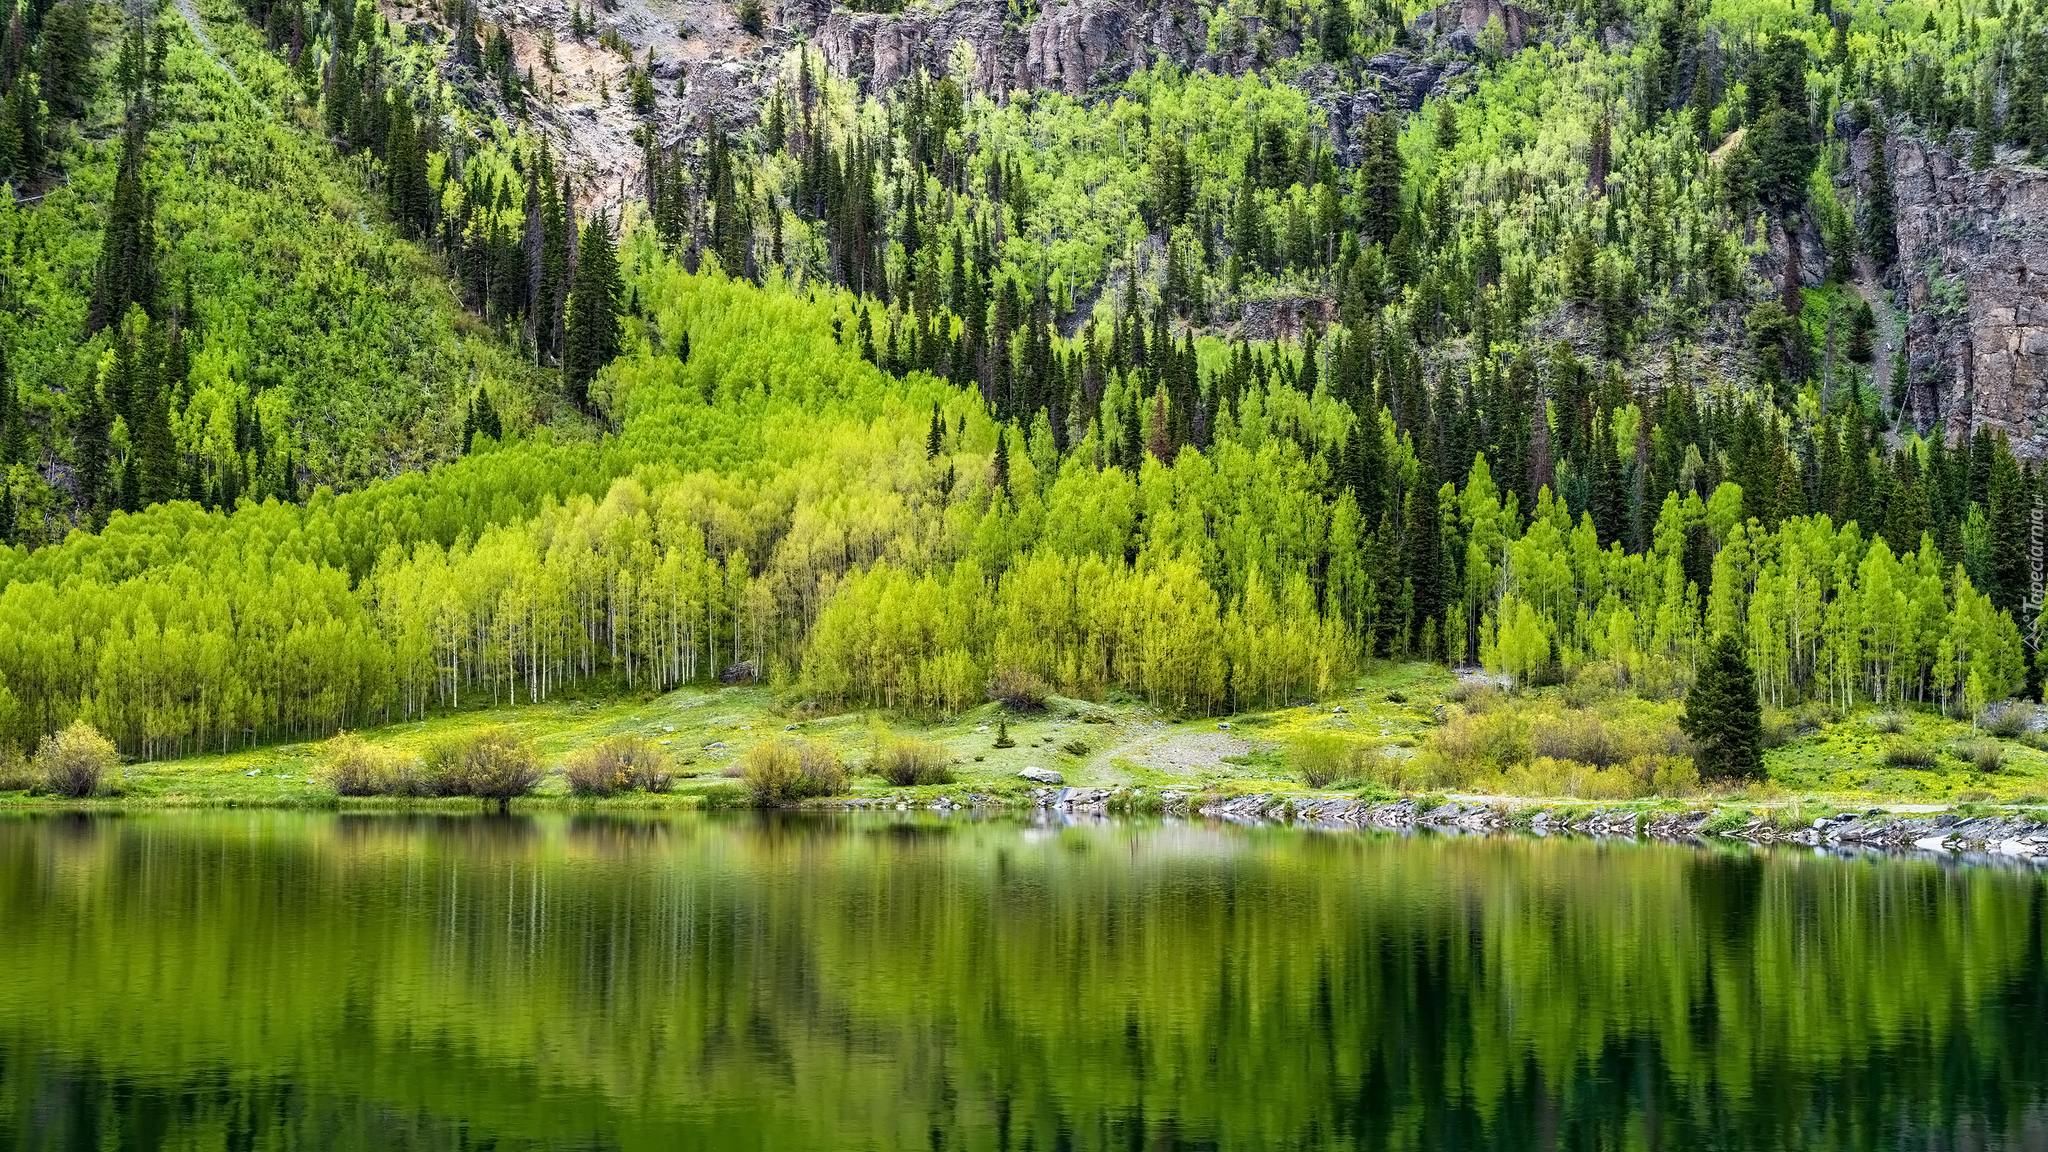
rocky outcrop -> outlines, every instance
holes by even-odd
[[[969,0],[941,10],[918,7],[896,15],[852,12],[823,0],[798,0],[784,7],[784,18],[818,46],[828,66],[838,75],[855,79],[867,90],[884,90],[920,70],[933,76],[969,71],[973,91],[994,96],[1025,90],[1059,91],[1078,98],[1100,84],[1122,80],[1141,65],[1161,59],[1192,67],[1202,59],[1208,32],[1198,9],[1182,0],[1073,0],[1048,6],[1022,29],[1008,24],[1006,3]]]
[[[1532,13],[1516,5],[1503,3],[1499,0],[1459,0],[1421,14],[1411,25],[1413,35],[1423,38],[1442,38],[1459,51],[1470,53],[1477,50],[1487,25],[1494,20],[1500,21],[1503,37],[1501,48],[1509,52],[1518,51],[1533,40],[1536,22]]]
[[[2007,434],[2017,455],[2033,459],[2048,457],[2048,171],[2003,163],[1977,173],[1949,151],[1903,131],[1891,136],[1888,156],[1893,178],[1899,260],[1891,276],[1904,317],[1908,374],[1907,412],[1913,426],[1924,434],[1938,422],[1952,439],[1968,437],[1980,428]],[[1867,195],[1870,157],[1876,134],[1865,130],[1853,142],[1852,155],[1858,190]]]
[[[945,8],[914,7],[898,14],[853,12],[828,0],[789,0],[780,10],[787,25],[816,45],[834,74],[855,80],[867,91],[885,90],[920,70],[931,76],[965,73],[973,92],[998,97],[1021,91],[1057,91],[1077,98],[1125,79],[1142,66],[1161,61],[1222,74],[1241,74],[1261,64],[1249,47],[1211,53],[1204,10],[1187,0],[1055,0],[1022,27],[1009,23],[1006,0],[964,0]],[[1534,36],[1534,21],[1525,10],[1493,0],[1461,0],[1417,18],[1415,42],[1442,45],[1447,51],[1393,50],[1366,61],[1354,84],[1339,84],[1336,70],[1326,65],[1310,69],[1294,80],[1328,116],[1337,150],[1351,163],[1356,129],[1368,116],[1397,105],[1412,110],[1470,67],[1457,53],[1471,53],[1489,19],[1501,16],[1509,49],[1519,48]],[[1278,51],[1297,49],[1288,35]]]

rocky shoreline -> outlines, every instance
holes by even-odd
[[[1430,805],[1413,798],[1379,802],[1338,795],[1302,797],[1268,793],[1222,798],[1189,791],[1043,787],[1026,792],[1028,805],[1043,813],[1067,817],[1100,817],[1122,812],[1157,812],[1164,815],[1213,819],[1248,825],[1275,825],[1336,830],[1425,830],[1473,834],[1519,833],[1681,841],[1729,840],[1761,845],[1798,845],[1827,848],[1984,855],[2048,864],[2048,823],[2016,815],[1970,816],[1954,812],[1903,814],[1880,809],[1817,818],[1796,828],[1730,809],[1655,812],[1619,807],[1550,808],[1452,802]],[[1001,808],[1014,803],[998,796],[970,793],[962,797],[943,796],[914,805],[940,813]],[[913,804],[882,798],[845,803],[848,809],[907,810]]]

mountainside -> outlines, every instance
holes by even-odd
[[[1675,701],[1709,665],[1724,696],[1756,695],[1780,717],[1923,705],[1976,721],[2037,686],[2025,544],[2044,441],[2032,418],[2044,338],[2036,264],[2048,27],[2032,9],[1807,8],[1775,0],[1514,7],[1483,0],[1422,12],[1348,1],[906,7],[360,5],[259,0],[129,13],[70,1],[23,17],[24,57],[0,68],[0,111],[84,42],[93,79],[0,146],[41,199],[3,207],[13,262],[0,327],[7,362],[0,738],[22,747],[82,717],[134,752],[164,756],[576,692],[629,696],[712,679],[769,681],[794,715],[836,705],[955,717],[978,702],[1133,696],[1182,715],[1271,708],[1339,691],[1380,658],[1483,666],[1502,684]],[[1644,789],[1761,770],[1677,736],[1610,769]],[[1572,759],[1480,735],[1452,724],[1419,779],[1468,784],[1477,754]]]

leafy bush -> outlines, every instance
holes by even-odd
[[[431,749],[427,762],[427,779],[433,793],[449,796],[471,796],[497,803],[500,812],[509,808],[510,799],[530,792],[545,774],[538,756],[531,744],[502,728],[494,728],[442,743]]]
[[[1935,763],[1936,753],[1930,746],[1909,740],[1899,740],[1891,743],[1886,749],[1884,755],[1886,762],[1893,767],[1910,768],[1927,768]]]
[[[897,740],[884,749],[879,759],[878,772],[890,784],[897,786],[951,784],[954,780],[946,751],[941,745],[915,740]]]
[[[623,791],[668,792],[674,783],[665,759],[653,744],[643,737],[623,733],[572,754],[563,764],[564,774],[574,794],[584,796],[609,796]]]
[[[1075,738],[1067,741],[1061,745],[1061,750],[1070,755],[1079,757],[1088,755],[1092,751],[1092,747],[1086,739]]]
[[[1337,733],[1311,733],[1296,737],[1289,742],[1288,758],[1308,787],[1318,789],[1335,786],[1353,788],[1364,786],[1397,787],[1404,783],[1404,760],[1389,756],[1378,744]]]
[[[1043,709],[1051,691],[1043,680],[1033,672],[1012,667],[1004,667],[991,675],[988,685],[988,698],[1014,711],[1035,711]]]
[[[341,796],[367,796],[391,794],[399,790],[399,774],[395,771],[394,758],[385,750],[369,744],[354,732],[342,732],[325,744],[325,776],[330,786]]]
[[[39,781],[32,765],[13,745],[0,744],[0,792],[15,791],[27,791],[36,787]]]
[[[758,37],[764,34],[766,23],[764,0],[741,0],[736,11],[738,23],[748,34]]]
[[[776,805],[812,797],[837,794],[845,789],[844,772],[835,751],[820,742],[798,738],[784,738],[754,746],[745,756],[742,780],[757,805]]]
[[[2009,704],[1987,715],[1983,722],[1983,729],[1992,735],[2009,739],[2016,738],[2027,732],[2029,719],[2027,706],[2018,704]]]
[[[1323,790],[1344,775],[1350,759],[1351,741],[1335,733],[1318,733],[1298,736],[1289,742],[1290,758],[1307,787]]]
[[[1960,750],[1980,773],[1992,774],[2002,770],[2004,762],[2004,747],[1995,739],[1981,739]]]
[[[69,798],[85,798],[98,790],[102,779],[115,763],[117,756],[114,746],[90,724],[83,720],[76,720],[61,732],[45,737],[36,755],[36,767],[43,786],[52,793]]]

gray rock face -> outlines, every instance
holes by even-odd
[[[1497,0],[1457,0],[1419,15],[1412,24],[1412,31],[1419,36],[1444,38],[1461,51],[1471,52],[1477,48],[1480,36],[1491,19],[1501,20],[1505,49],[1510,52],[1518,51],[1533,39],[1536,18],[1526,9]]]
[[[1909,376],[1907,403],[1912,425],[1923,433],[1940,421],[1952,439],[1971,436],[1979,427],[2007,434],[2017,455],[2036,460],[2048,455],[2048,171],[2002,163],[1976,173],[1952,153],[1902,131],[1891,136],[1889,154],[1895,194],[1899,261],[1893,273],[1895,286],[1902,288]],[[1865,191],[1874,133],[1865,131],[1854,140],[1852,154],[1858,189]]]
[[[817,45],[833,73],[856,80],[865,91],[883,91],[920,70],[931,76],[953,74],[971,60],[970,91],[999,98],[1015,91],[1057,91],[1076,98],[1123,80],[1148,63],[1166,60],[1185,68],[1235,75],[1260,65],[1247,45],[1212,53],[1204,11],[1190,0],[1053,0],[1025,26],[1009,25],[1007,0],[964,0],[943,9],[916,8],[899,14],[859,13],[835,6],[831,0],[791,0],[781,8],[787,25]],[[1328,65],[1312,69],[1296,81],[1328,116],[1336,149],[1346,163],[1356,162],[1354,136],[1366,117],[1397,105],[1411,110],[1470,68],[1468,63],[1401,50],[1383,53],[1365,64],[1365,86],[1345,91]],[[1461,0],[1417,18],[1417,35],[1469,53],[1489,18],[1501,15],[1510,48],[1518,48],[1534,36],[1534,20],[1524,10],[1500,0]],[[1275,47],[1286,54],[1300,49],[1289,34]]]
[[[1051,90],[1079,97],[1099,83],[1118,81],[1154,58],[1192,66],[1202,57],[1208,32],[1198,9],[1184,0],[1073,0],[1048,6],[1023,28],[1006,24],[1007,5],[995,0],[968,0],[940,11],[919,8],[897,15],[858,13],[836,8],[827,0],[800,0],[784,7],[785,20],[817,44],[831,70],[871,91],[886,89],[920,69],[933,76],[951,73],[959,63],[972,60],[971,91],[998,97],[1016,90]]]
[[[1018,777],[1038,783],[1050,785],[1061,785],[1065,782],[1063,775],[1057,771],[1035,767],[1027,767],[1017,773]]]

